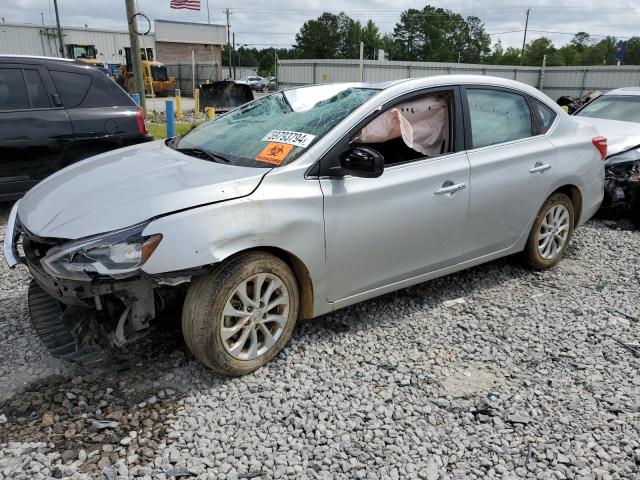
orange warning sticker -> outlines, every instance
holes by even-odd
[[[277,165],[279,165],[293,148],[293,145],[281,143],[269,143],[260,153],[256,158],[256,160]]]

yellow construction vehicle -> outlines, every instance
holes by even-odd
[[[169,77],[167,73],[167,69],[165,65],[159,62],[153,60],[153,52],[151,48],[141,49],[141,61],[143,73],[145,92],[147,94],[153,94],[157,96],[164,96],[173,95],[176,85],[176,81],[175,77]],[[125,51],[126,64],[121,64],[119,70],[120,82],[124,89],[130,93],[135,92],[135,88],[131,65],[131,49],[126,46]]]
[[[101,69],[104,73],[109,74],[105,64],[97,59],[97,52],[94,45],[65,44],[66,52],[68,58],[74,59],[79,62]]]

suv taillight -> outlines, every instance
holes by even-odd
[[[593,145],[595,146],[600,153],[602,161],[603,160],[605,160],[607,155],[607,138],[600,136],[598,137],[594,137],[592,140]]]
[[[140,108],[139,106],[136,117],[137,125],[138,132],[141,134],[146,134],[147,132],[146,121],[144,116],[144,112],[141,106]]]

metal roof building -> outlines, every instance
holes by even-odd
[[[140,35],[140,46],[153,49],[154,55],[157,59],[166,63],[191,63],[191,51],[194,50],[199,63],[220,63],[221,46],[226,42],[226,26],[173,21],[155,20],[154,25],[155,32],[151,32],[147,35]],[[0,23],[0,54],[34,55],[45,56],[60,56],[56,28],[52,25],[20,24]],[[109,64],[120,64],[125,62],[125,48],[130,46],[129,35],[127,31],[108,30],[95,28],[67,27],[62,27],[66,55],[68,45],[91,45],[95,47],[98,61]],[[157,34],[164,47],[156,53],[156,38]],[[171,58],[163,59],[163,54]]]

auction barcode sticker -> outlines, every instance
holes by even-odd
[[[261,140],[263,141],[283,143],[298,146],[305,148],[315,139],[315,135],[308,134],[303,132],[272,130]]]

